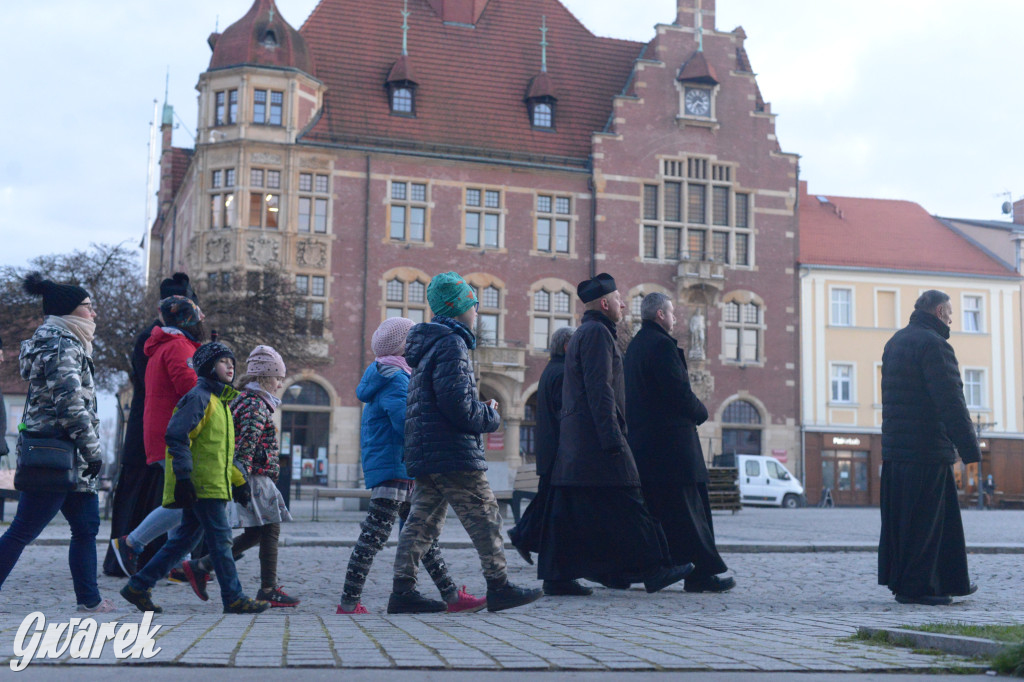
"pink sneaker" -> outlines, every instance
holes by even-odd
[[[468,593],[464,585],[458,592],[458,600],[453,603],[449,603],[447,607],[447,612],[452,613],[466,612],[471,613],[479,611],[486,607],[487,603],[486,598],[478,598]]]
[[[353,615],[358,615],[369,614],[370,612],[360,603],[351,611],[347,611],[343,609],[341,605],[338,605],[336,613],[338,614]]]

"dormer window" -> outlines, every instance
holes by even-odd
[[[278,42],[275,34],[273,30],[268,30],[264,36],[261,43],[264,48],[271,49],[278,47]]]
[[[531,103],[531,123],[533,127],[550,129],[554,127],[554,107],[553,103],[545,101]]]
[[[415,116],[414,99],[414,86],[404,81],[403,83],[389,84],[390,96],[390,108],[392,114],[411,116]]]

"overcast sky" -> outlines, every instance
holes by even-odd
[[[717,27],[726,31],[742,24],[748,36],[746,45],[763,94],[777,116],[777,133],[784,151],[800,153],[802,173],[813,193],[913,200],[939,215],[999,220],[1003,191],[1024,197],[1024,93],[1019,32],[1024,23],[1024,0],[717,0]],[[140,241],[145,221],[147,147],[154,97],[163,102],[165,72],[170,67],[170,100],[182,122],[173,135],[175,146],[192,146],[196,123],[196,81],[211,57],[206,38],[219,22],[221,30],[245,14],[252,0],[37,0],[4,4],[7,32],[0,44],[0,63],[4,64],[5,95],[0,118],[0,264],[22,265],[35,255],[86,247],[91,242]],[[675,0],[562,0],[595,34],[649,41],[655,23],[670,23],[675,17]],[[279,10],[292,25],[301,27],[317,0],[278,0]]]

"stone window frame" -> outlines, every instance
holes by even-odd
[[[767,360],[765,346],[767,308],[763,299],[755,293],[745,290],[735,290],[725,294],[719,306],[720,315],[719,324],[721,343],[721,353],[718,359],[724,364],[738,366],[751,366],[764,367]],[[743,357],[731,357],[727,351],[729,330],[737,330],[737,354],[743,345],[743,331],[755,331],[757,343],[756,358],[750,359]],[[758,308],[758,322],[752,322],[744,318],[744,305],[753,304]],[[739,305],[737,321],[727,321],[726,305]]]
[[[724,441],[723,435],[726,430],[741,430],[756,431],[760,433],[759,439],[761,451],[754,454],[762,454],[766,444],[766,437],[770,423],[770,416],[763,402],[751,395],[745,390],[741,390],[723,400],[715,415],[715,420],[719,425],[720,444]],[[757,417],[757,422],[726,421],[726,414],[731,406],[739,402],[745,403],[753,409]]]
[[[574,326],[577,318],[576,311],[576,305],[577,299],[574,286],[567,281],[556,278],[546,278],[533,283],[529,289],[529,307],[528,311],[529,327],[527,347],[532,354],[549,354],[548,343],[543,349],[534,345],[536,330],[535,326],[540,317],[548,320],[547,338],[549,343],[552,332],[563,326]],[[539,291],[544,291],[551,295],[550,300],[550,311],[535,310],[536,296]],[[569,296],[568,312],[558,312],[554,310],[554,297],[555,293],[563,293]]]
[[[575,240],[578,217],[576,213],[576,203],[572,194],[558,192],[538,191],[533,193],[533,210],[532,215],[534,227],[532,255],[538,255],[554,257],[571,258],[576,257]],[[557,224],[560,220],[567,223],[567,242],[565,251],[557,249],[556,244]],[[549,221],[549,248],[545,249],[541,248],[540,239],[540,223],[543,219]],[[560,201],[568,201],[568,212],[558,211]],[[549,202],[548,210],[542,210],[544,199]]]
[[[284,194],[282,181],[283,173],[281,168],[262,166],[249,167],[248,186],[247,219],[245,224],[248,229],[282,231],[286,228],[286,223],[282,199]],[[253,224],[255,214],[259,216],[259,224]],[[272,178],[277,178],[272,183]]]
[[[495,276],[488,273],[475,272],[464,276],[465,281],[475,289],[479,303],[478,316],[488,315],[497,317],[494,343],[486,343],[478,336],[478,345],[498,347],[508,345],[505,340],[505,329],[508,312],[507,307],[507,287],[504,281]],[[497,305],[489,305],[490,301],[485,301],[484,293],[489,289],[497,290],[498,298]],[[481,325],[478,318],[478,330]]]
[[[754,223],[754,192],[741,186],[737,178],[739,164],[722,162],[706,157],[705,156],[659,157],[659,170],[653,181],[642,182],[640,186],[638,252],[640,261],[652,263],[675,263],[689,260],[723,262],[731,269],[750,270],[756,267],[756,227]],[[724,220],[717,215],[715,198],[718,190],[728,191]],[[716,247],[724,242],[724,250]],[[702,215],[696,215],[698,207]]]
[[[297,183],[298,188],[296,206],[296,231],[303,234],[326,234],[330,232],[331,213],[330,174],[308,170],[302,170],[298,172]],[[309,208],[304,212],[304,206]]]
[[[428,322],[433,318],[426,296],[426,289],[429,284],[431,277],[421,270],[410,267],[396,267],[385,272],[379,281],[380,291],[381,321],[391,317],[405,317],[418,322]],[[410,291],[410,284],[422,285],[422,299],[414,292]],[[401,299],[396,298],[393,294],[395,281],[401,283]],[[392,284],[392,291],[389,291],[388,284]]]
[[[284,125],[284,91],[274,89],[267,87],[253,89],[252,104],[252,124],[257,125],[280,127]],[[263,120],[257,120],[257,107],[259,106],[258,97],[262,94],[263,98]],[[273,121],[275,111],[277,115],[277,123]],[[274,102],[276,94],[278,101]]]
[[[386,230],[384,241],[390,243],[424,246],[432,246],[431,231],[432,187],[430,181],[423,179],[393,178],[388,180],[387,192],[385,200]],[[423,210],[422,239],[412,239],[412,217],[414,210]],[[394,219],[394,211],[398,208],[404,209],[403,224],[403,238],[396,238],[393,233]],[[422,198],[415,198],[415,190],[421,186],[423,191]],[[402,196],[397,196],[399,187],[403,187]]]
[[[236,172],[234,167],[228,168],[218,168],[210,170],[210,180],[208,200],[209,212],[207,216],[209,223],[209,229],[231,229],[237,226],[238,218],[237,194],[235,190]]]
[[[212,125],[216,126],[233,125],[238,123],[239,88],[228,88],[221,90],[215,91],[214,96],[213,118]]]
[[[505,221],[507,213],[506,198],[506,191],[501,187],[481,185],[464,186],[461,209],[463,214],[462,223],[462,234],[460,248],[464,249],[505,253]],[[486,238],[487,230],[486,223],[492,216],[496,221],[496,244],[488,244]],[[474,244],[468,241],[470,216],[476,216],[478,236],[478,242]],[[493,205],[490,200],[496,193],[497,203]]]

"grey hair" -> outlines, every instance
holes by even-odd
[[[658,311],[664,311],[667,303],[672,301],[667,295],[657,292],[653,292],[643,297],[641,304],[641,320],[650,321],[656,320]]]
[[[928,290],[921,294],[914,306],[915,310],[931,313],[934,313],[936,308],[940,305],[950,300],[950,296],[942,291],[934,290]]]
[[[568,342],[575,331],[575,327],[561,327],[553,332],[549,343],[550,349],[549,349],[551,357],[557,357],[564,356],[565,352],[565,347]]]

